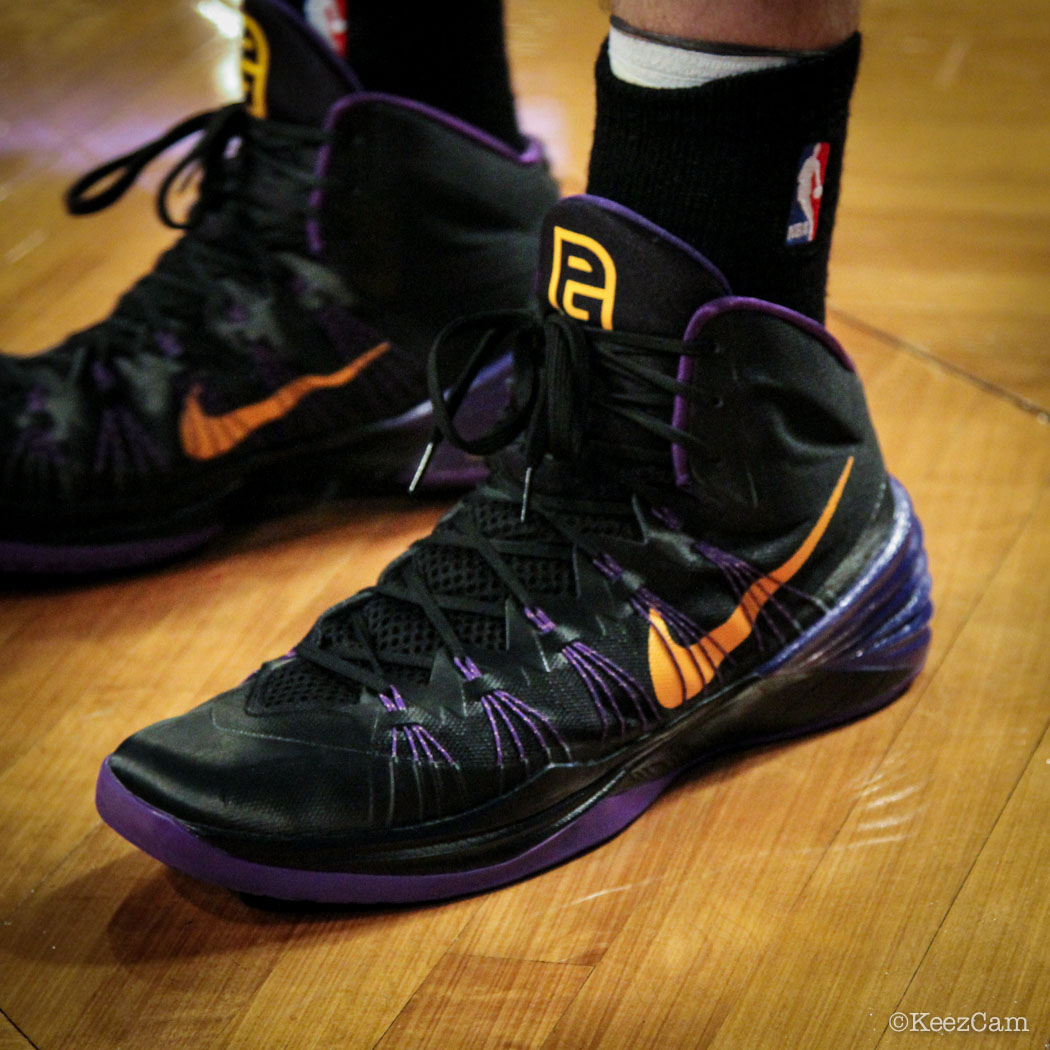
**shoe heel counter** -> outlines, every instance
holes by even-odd
[[[925,661],[931,637],[932,602],[931,581],[922,528],[904,487],[894,479],[889,480],[894,512],[886,540],[827,613],[759,671],[762,675],[803,671],[819,667],[820,671],[871,674],[896,672],[905,684],[920,671]]]
[[[324,253],[355,294],[355,313],[392,337],[400,345],[426,354],[435,332],[462,315],[486,310],[525,307],[532,296],[540,224],[558,192],[541,152],[536,147],[519,156],[497,147],[478,133],[439,114],[395,100],[352,98],[332,114],[329,145],[323,155],[317,221]]]
[[[888,477],[861,383],[852,365],[830,333],[803,315],[757,300],[730,297],[710,303],[694,318],[686,337],[691,343],[689,430],[700,436],[711,455],[688,465],[686,482],[702,504],[708,502],[717,514],[718,527],[733,532],[778,534],[792,531],[824,505],[849,463],[849,477],[823,547],[840,550],[867,527],[883,498]]]

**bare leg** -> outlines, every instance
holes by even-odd
[[[714,41],[760,48],[793,49],[825,49],[846,39],[859,26],[860,0],[710,0],[693,0],[687,3],[676,0],[613,0],[612,11],[615,16],[642,30],[693,40]]]

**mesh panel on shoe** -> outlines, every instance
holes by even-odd
[[[575,589],[575,579],[570,560],[563,559],[510,556],[506,559],[515,574],[529,591],[537,595],[550,595],[565,596],[573,593]]]
[[[374,648],[379,652],[397,652],[415,656],[433,651],[437,644],[437,635],[435,629],[417,607],[383,596],[376,596],[367,603],[365,617]]]
[[[493,571],[473,550],[450,548],[430,548],[424,547],[419,549],[415,561],[416,568],[431,590],[437,593],[451,595],[466,595],[489,601],[501,600],[505,592],[505,587]]]
[[[286,663],[256,680],[251,691],[249,705],[251,709],[271,711],[278,708],[289,709],[304,707],[329,707],[356,701],[356,694],[349,695],[345,682],[306,662],[299,660]]]
[[[569,542],[537,513],[522,520],[518,504],[477,498],[459,509],[456,516],[469,514],[489,539],[542,546],[536,553],[504,554],[504,562],[531,595],[564,597],[574,594],[576,585]],[[476,549],[423,543],[412,551],[411,566],[430,593],[501,603],[506,595],[505,585]],[[369,598],[364,608],[364,619],[373,649],[383,662],[398,654],[415,657],[432,655],[440,645],[440,635],[420,607],[379,593]],[[260,688],[261,707],[352,703],[358,699],[357,687],[315,668],[294,673],[283,670]],[[503,609],[497,615],[446,609],[445,616],[456,635],[466,646],[499,651],[506,645]],[[562,516],[567,525],[582,534],[636,538],[640,532],[634,516],[626,506],[623,515],[575,513]],[[336,650],[350,638],[349,611],[325,616],[323,634]],[[423,684],[429,679],[429,669],[399,665],[391,670],[396,678]],[[402,568],[393,569],[395,580]]]
[[[466,645],[495,650],[503,648],[505,644],[505,623],[503,617],[495,617],[452,611],[447,614],[450,624]]]

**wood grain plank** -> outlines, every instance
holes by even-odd
[[[297,641],[319,610],[371,581],[389,558],[432,524],[437,508],[390,502],[345,504],[244,531],[206,554],[148,576],[0,596],[0,830],[5,846],[0,917],[0,1047],[325,1047],[514,1045],[558,1047],[791,1045],[821,1047],[918,1045],[884,1030],[891,1010],[1028,1012],[1040,1046],[1050,1032],[1046,965],[1047,658],[1050,618],[1039,582],[1048,567],[1048,431],[1031,415],[869,332],[873,325],[1044,408],[1049,404],[1050,119],[1045,0],[929,0],[920,5],[866,0],[866,57],[858,86],[832,274],[835,329],[859,361],[890,466],[910,487],[927,527],[938,608],[932,662],[916,689],[882,714],[832,733],[718,765],[681,784],[617,840],[559,869],[472,902],[392,912],[265,911],[167,871],[100,826],[90,801],[98,761],[127,731],[205,699]],[[0,19],[0,345],[27,353],[100,316],[171,238],[151,215],[162,160],[118,206],[87,222],[64,218],[60,195],[75,174],[228,96],[231,46],[187,1],[58,0],[4,6]],[[593,111],[592,57],[606,27],[600,4],[563,5],[550,0],[507,0],[508,32],[524,125],[545,138],[566,190],[583,189]]]
[[[847,313],[920,345],[945,360],[1048,410],[1050,401],[1050,300],[1040,290],[1050,285],[1050,186],[1045,173],[1050,150],[1050,80],[1045,61],[1050,35],[1045,8],[1030,0],[991,7],[968,0],[938,0],[905,6],[888,0],[868,0],[864,8],[865,54],[855,96],[830,287],[832,302]]]
[[[0,1050],[33,1050],[32,1045],[15,1027],[6,1017],[0,1016]]]
[[[0,981],[4,1010],[37,1047],[80,1047],[91,1050],[166,1048],[196,1050],[203,1046],[311,1046],[372,1047],[437,960],[447,951],[475,905],[469,901],[440,908],[356,913],[257,907],[232,894],[171,872],[129,846],[107,828],[98,827],[0,928]]]
[[[473,1050],[499,1050],[509,1047],[524,1050],[541,1046],[550,1030],[590,974],[590,967],[478,957],[456,954],[443,958],[379,1044],[377,1050],[446,1050],[451,1047],[469,1047]]]
[[[938,1017],[965,1017],[990,1031],[992,1019],[1023,1018],[1028,1038],[1016,1036],[1018,1045],[1043,1046],[1050,1034],[1050,969],[1046,964],[1046,926],[1050,913],[1050,837],[1046,833],[1046,815],[1050,808],[1050,734],[1045,734],[1004,807],[907,988],[893,1008],[908,1015],[928,1013]],[[965,641],[978,646],[988,688],[998,689],[1002,705],[1013,710],[1018,696],[1028,692],[1036,702],[1045,698],[1045,683],[1050,680],[1050,655],[1032,624],[1046,624],[1050,611],[1043,574],[1050,563],[1050,493],[1021,540],[960,641],[959,663],[965,658]],[[956,1048],[973,1043],[977,1031],[939,1034],[937,1044]],[[877,1045],[887,1047],[906,1045],[906,1037],[888,1029]],[[975,776],[983,776],[992,756],[982,755],[986,762],[969,766]],[[1006,1046],[1012,1035],[1004,1034],[998,1037]]]
[[[408,1011],[413,1018],[431,1006],[432,979],[480,902],[468,900],[421,909],[377,910],[317,911],[309,937],[288,945],[235,1025],[217,1035],[213,1050],[252,1050],[272,1042],[307,1050],[335,1047],[362,1050],[378,1045]]]
[[[0,665],[0,696],[10,710],[8,730],[0,746],[0,830],[14,859],[0,870],[0,914],[7,914],[95,825],[93,787],[99,763],[128,733],[157,719],[177,714],[236,684],[265,661],[287,651],[304,635],[322,610],[373,580],[383,564],[430,527],[441,508],[440,504],[372,501],[331,506],[261,526],[202,555],[165,570],[71,590],[0,598],[0,621],[11,625],[3,650],[11,655]]]

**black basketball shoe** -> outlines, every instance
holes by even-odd
[[[444,435],[474,451],[503,444],[490,479],[385,571],[377,585],[326,612],[293,653],[270,662],[240,686],[189,713],[134,734],[104,763],[96,795],[101,814],[120,834],[161,860],[206,880],[259,895],[347,902],[419,901],[485,890],[564,860],[624,829],[687,767],[709,756],[833,726],[877,709],[902,693],[923,665],[929,638],[929,578],[919,525],[903,487],[887,476],[856,373],[835,338],[812,320],[768,302],[731,296],[721,275],[693,250],[617,204],[581,196],[554,206],[541,241],[543,320],[526,313],[495,314],[465,322],[449,339],[474,332],[485,352],[469,365],[474,372],[506,342],[517,349],[513,406],[487,436],[465,443],[441,408]]]
[[[520,152],[449,116],[408,100],[361,91],[353,73],[293,10],[273,0],[249,0],[245,14],[245,101],[190,118],[153,142],[84,176],[69,193],[73,212],[93,212],[117,200],[151,159],[186,136],[199,134],[194,147],[164,180],[158,200],[161,217],[172,226],[170,188],[188,171],[200,169],[199,194],[180,239],[120,301],[109,318],[36,357],[0,357],[0,572],[77,572],[143,565],[200,546],[231,521],[327,492],[358,492],[408,475],[433,426],[425,378],[427,352],[441,328],[466,311],[526,305],[531,294],[540,224],[557,193],[535,142]],[[452,449],[430,483],[468,487],[484,473],[481,462]],[[498,364],[482,378],[482,400],[504,400],[504,376]]]

